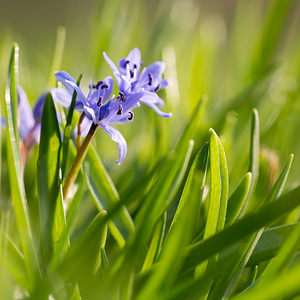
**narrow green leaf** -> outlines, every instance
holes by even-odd
[[[220,261],[218,265],[223,266],[223,273],[218,276],[213,288],[211,291],[209,299],[225,299],[229,297],[237,282],[248,262],[255,248],[263,233],[264,229],[265,228],[261,228],[256,234],[243,241],[232,255],[228,257],[226,263]],[[277,199],[281,192],[286,179],[289,172],[293,157],[291,156],[282,171],[278,179],[267,198],[266,203]]]
[[[97,207],[99,211],[105,210],[108,211],[114,206],[114,204],[120,201],[118,193],[109,175],[105,169],[96,151],[92,145],[91,145],[88,150],[84,163],[84,169],[86,174],[85,178],[91,195],[94,200]],[[123,247],[130,234],[134,231],[134,226],[131,218],[129,213],[124,205],[122,208],[109,224],[110,230],[120,247]]]
[[[206,239],[211,236],[214,235],[217,230],[218,223],[218,219],[220,207],[221,189],[221,179],[220,168],[219,155],[218,142],[218,138],[216,134],[213,129],[210,129],[210,140],[209,144],[210,164],[210,190],[209,205],[207,219],[203,239]]]
[[[26,267],[24,257],[20,250],[18,248],[13,242],[4,232],[0,232],[0,235],[1,233],[3,239],[5,239],[6,243],[6,250],[5,257],[1,257],[0,265],[6,272],[6,274],[8,274],[21,286],[26,289],[29,289],[30,287],[28,283],[28,278],[26,272]]]
[[[242,208],[239,215],[243,215],[247,209],[247,208],[249,204],[257,183],[259,172],[259,155],[260,143],[259,139],[260,135],[259,130],[259,117],[257,109],[253,109],[252,114],[251,128],[250,147],[250,156],[249,167],[248,171],[252,173],[251,181],[248,193],[246,199]]]
[[[38,260],[34,248],[30,223],[28,210],[28,206],[25,194],[20,157],[18,128],[17,123],[18,106],[17,83],[18,64],[19,54],[19,47],[15,44],[12,50],[9,64],[8,75],[5,91],[5,100],[4,111],[7,122],[6,135],[7,158],[12,201],[15,212],[17,225],[21,241],[22,249],[24,256],[26,265],[27,273],[29,277],[29,281],[31,282],[33,274],[35,268],[38,268]]]
[[[62,157],[61,161],[62,178],[64,178],[65,171],[67,163],[69,147],[70,139],[72,135],[72,123],[74,110],[77,93],[74,89],[71,104],[68,111],[67,120],[64,130],[64,135],[62,143],[62,150],[61,157]],[[78,78],[77,82],[77,86],[79,86],[82,78],[81,74]]]
[[[51,263],[51,268],[54,269],[57,267],[64,255],[66,250],[68,250],[69,246],[69,234],[71,227],[73,224],[76,214],[78,213],[78,209],[80,201],[81,200],[84,188],[84,179],[82,174],[79,174],[78,178],[79,184],[77,191],[70,205],[69,206],[67,214],[66,226],[64,226],[57,244],[55,248],[54,247],[54,251]]]
[[[228,196],[229,182],[228,169],[225,152],[223,146],[219,137],[217,137],[219,154],[220,173],[221,179],[221,191],[220,206],[218,219],[217,230],[218,231],[223,229],[225,224],[226,216],[227,212]]]
[[[57,28],[57,32],[56,41],[53,59],[51,68],[48,81],[48,88],[53,88],[51,87],[55,86],[55,82],[56,80],[54,76],[54,72],[59,70],[60,68],[62,58],[64,49],[66,33],[66,31],[65,27],[61,26]]]
[[[141,272],[147,271],[153,265],[157,258],[160,252],[162,244],[163,237],[165,230],[167,216],[166,212],[160,219],[157,223],[154,232],[148,251],[142,268]]]
[[[165,240],[159,260],[159,265],[155,267],[147,283],[139,295],[138,299],[156,299],[162,289],[167,289],[176,275],[184,259],[184,249],[191,240],[193,235],[193,230],[197,221],[199,209],[200,200],[203,192],[206,174],[208,155],[208,147],[205,143],[195,158],[186,181],[182,195],[170,230]]]
[[[244,202],[248,194],[249,189],[252,175],[249,171],[243,178],[235,190],[229,198],[226,219],[226,226],[232,224],[238,216],[240,213],[240,211],[244,204]]]
[[[38,160],[37,165],[38,198],[39,204],[40,224],[42,248],[42,254],[49,258],[52,251],[52,228],[57,202],[57,198],[59,193],[60,187],[59,183],[60,157],[61,137],[55,108],[51,93],[48,93],[46,97],[42,115],[41,128],[41,134]]]
[[[267,281],[262,285],[255,285],[250,289],[243,293],[230,299],[237,300],[250,300],[254,299],[259,300],[285,299],[294,299],[294,295],[299,295],[300,289],[299,281],[300,273],[300,264],[299,262],[284,272],[281,272],[276,276],[272,278]]]
[[[75,284],[75,286],[72,294],[70,300],[80,300],[82,299],[80,295],[80,291],[78,285],[79,284]]]
[[[103,246],[103,242],[106,236],[107,227],[104,225],[102,220],[106,214],[106,211],[100,211],[97,215],[89,225],[85,232],[71,245],[66,255],[64,260],[60,266],[60,271],[64,273],[67,278],[76,278],[77,276],[82,277],[93,275],[97,266],[98,262],[98,258],[100,251],[100,247]],[[81,257],[81,260],[76,258]]]
[[[65,238],[62,236],[65,231],[66,225],[66,218],[64,209],[63,198],[62,189],[62,185],[60,185],[59,188],[59,192],[56,203],[55,207],[53,223],[52,228],[52,234],[53,252],[55,253],[58,246],[58,244],[62,242],[61,239]]]
[[[287,224],[289,225],[284,225],[273,227],[269,229],[265,230],[255,248],[248,262],[248,265],[254,266],[264,261],[269,260],[275,256],[278,252],[281,247],[286,241],[289,236],[293,231],[298,224]],[[298,246],[298,250],[300,249]]]
[[[300,187],[297,188],[282,196],[279,199],[264,206],[257,212],[250,213],[234,223],[230,226],[217,233],[213,236],[189,247],[187,251],[187,258],[184,267],[185,271],[189,269],[205,260],[211,256],[225,249],[231,245],[246,237],[248,235],[256,231],[282,216],[290,212],[295,208],[300,205]]]

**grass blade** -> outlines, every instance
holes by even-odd
[[[226,226],[227,226],[233,223],[240,213],[240,211],[244,204],[244,202],[248,194],[251,180],[252,174],[251,172],[248,172],[243,178],[235,190],[230,197],[228,201],[228,205],[226,219]]]
[[[11,196],[16,217],[16,221],[21,241],[22,249],[24,256],[29,282],[33,281],[33,274],[35,269],[38,268],[38,259],[34,250],[33,242],[28,210],[28,206],[25,193],[22,173],[21,166],[19,146],[19,138],[17,122],[18,106],[17,83],[18,64],[19,54],[19,47],[15,44],[12,50],[9,65],[8,76],[5,91],[5,103],[4,107],[5,117],[7,121],[6,136],[7,157],[9,176],[11,191]]]
[[[51,68],[48,81],[48,88],[55,86],[56,80],[54,74],[54,72],[59,70],[60,68],[62,58],[64,49],[66,35],[66,31],[65,27],[61,26],[57,28],[57,32],[56,41],[53,59]]]
[[[160,252],[162,244],[164,232],[165,232],[166,220],[167,216],[166,213],[165,213],[158,222],[155,228],[153,236],[142,268],[141,272],[143,272],[149,269],[155,262]]]
[[[185,264],[183,269],[187,270],[200,263],[215,254],[225,249],[252,233],[290,212],[298,206],[300,205],[300,187],[297,188],[282,196],[277,200],[264,206],[257,212],[248,214],[230,226],[224,229],[220,232],[209,238],[189,247]]]
[[[163,246],[159,261],[159,266],[155,266],[150,278],[144,288],[139,295],[137,299],[156,299],[162,289],[166,289],[170,284],[176,275],[184,259],[184,249],[191,240],[193,235],[193,230],[197,221],[199,209],[200,200],[203,192],[206,174],[208,155],[208,146],[205,144],[198,153],[193,163],[188,176],[172,225]]]
[[[61,145],[61,138],[57,116],[53,100],[51,93],[48,93],[46,97],[42,115],[41,128],[41,133],[39,153],[37,168],[38,195],[40,218],[42,255],[49,259],[52,252],[52,228],[59,190],[60,151]]]
[[[84,163],[84,167],[86,175],[85,178],[91,195],[95,202],[97,208],[100,211],[104,210],[109,211],[116,203],[120,201],[118,193],[109,175],[105,169],[96,151],[91,144],[87,153]],[[134,226],[131,217],[124,205],[122,208],[109,224],[110,231],[118,243],[120,247],[123,247],[130,234],[134,231]]]

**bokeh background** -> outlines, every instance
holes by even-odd
[[[209,128],[213,127],[222,138],[228,159],[232,188],[247,168],[249,153],[249,140],[251,109],[255,107],[259,110],[261,125],[261,174],[269,174],[270,182],[274,179],[290,153],[295,153],[295,162],[287,186],[295,185],[300,179],[300,141],[299,137],[300,121],[300,106],[299,102],[300,82],[300,5],[298,0],[267,1],[257,0],[246,1],[224,0],[205,1],[185,0],[162,0],[140,1],[136,0],[68,1],[0,0],[0,76],[1,98],[3,94],[10,50],[13,42],[18,42],[20,49],[20,63],[19,82],[25,90],[32,104],[48,85],[56,38],[58,27],[63,26],[66,30],[66,40],[60,67],[77,78],[82,72],[83,76],[82,86],[86,91],[91,78],[98,80],[112,73],[101,55],[104,50],[116,63],[134,47],[140,47],[143,61],[148,64],[156,60],[166,61],[166,78],[170,79],[172,85],[160,95],[166,100],[165,111],[173,111],[173,119],[161,119],[147,107],[141,108],[136,114],[135,121],[119,128],[128,141],[128,155],[121,167],[114,165],[117,155],[117,148],[105,133],[98,133],[96,141],[99,152],[117,185],[123,187],[135,181],[139,174],[146,172],[163,155],[171,149],[184,125],[189,119],[201,95],[208,95],[196,136],[196,144],[201,145],[207,138]],[[2,195],[7,193],[4,151],[2,171]],[[28,181],[34,164],[34,158],[32,164],[28,163],[27,169]],[[262,188],[266,189],[272,183],[263,183]]]

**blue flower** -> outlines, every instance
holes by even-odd
[[[92,124],[93,123],[99,125],[104,131],[108,133],[113,141],[117,143],[119,154],[119,159],[115,163],[120,164],[126,156],[127,150],[127,144],[124,138],[120,132],[109,124],[121,124],[132,121],[134,115],[132,111],[135,108],[139,106],[139,100],[143,93],[136,93],[129,96],[125,101],[121,101],[113,96],[111,97],[113,86],[113,79],[110,77],[106,77],[103,81],[99,81],[95,86],[91,83],[89,92],[87,98],[82,91],[77,85],[73,77],[66,72],[61,71],[55,73],[56,79],[62,83],[71,95],[75,89],[77,96],[75,104],[75,109],[86,113],[82,123],[82,136],[86,136]],[[64,106],[69,106],[71,102],[70,97],[64,99],[63,104],[68,104]]]
[[[172,117],[171,113],[162,112],[157,106],[162,106],[165,102],[155,93],[159,90],[164,88],[168,85],[168,81],[162,78],[165,67],[164,63],[159,61],[151,64],[150,66],[146,67],[141,71],[142,66],[141,55],[138,48],[134,48],[126,58],[122,58],[119,62],[119,67],[118,69],[104,51],[103,54],[105,59],[110,66],[113,72],[120,90],[118,99],[123,101],[132,94],[142,92],[142,96],[138,101],[149,106],[158,114],[163,117]]]
[[[17,86],[18,100],[18,127],[20,136],[22,141],[28,150],[34,143],[39,143],[40,140],[41,122],[42,113],[47,93],[47,91],[42,94],[37,100],[32,110],[30,105],[26,94],[24,90],[21,86]],[[67,97],[70,97],[66,90],[62,88],[54,88],[49,90],[55,100],[61,103],[66,100]],[[6,122],[5,118],[2,118],[1,123],[6,126]],[[58,113],[58,116],[59,121],[62,119]]]

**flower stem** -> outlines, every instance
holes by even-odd
[[[78,125],[77,141],[77,150],[78,152],[81,146],[81,132],[82,122],[85,116],[85,114],[83,111],[82,113],[79,120]]]
[[[89,132],[80,148],[77,153],[72,166],[65,180],[63,188],[63,198],[66,199],[68,192],[70,188],[73,184],[76,179],[77,176],[81,166],[81,164],[83,160],[84,159],[88,149],[88,147],[96,131],[99,126],[98,125],[93,123],[89,131]]]

